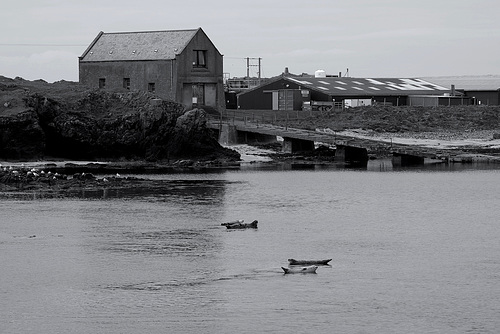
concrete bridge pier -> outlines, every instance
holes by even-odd
[[[367,150],[364,148],[354,147],[342,145],[336,145],[335,157],[335,161],[365,163],[369,160]]]
[[[222,145],[232,145],[242,143],[270,143],[278,141],[275,135],[262,134],[245,131],[238,131],[234,125],[226,124],[221,124],[220,128],[219,139],[219,143]]]
[[[228,123],[224,123],[220,125],[219,142],[222,145],[230,145],[237,144],[238,137],[236,128],[234,125],[226,124]]]
[[[283,140],[282,152],[289,153],[294,153],[304,151],[314,151],[315,147],[314,146],[314,141],[305,140],[285,137],[283,137],[284,141]]]
[[[393,166],[405,166],[420,165],[424,164],[424,157],[416,156],[407,154],[393,153],[392,162]]]

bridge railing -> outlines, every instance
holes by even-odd
[[[294,111],[272,110],[233,110],[229,109],[216,114],[209,114],[209,119],[213,121],[220,121],[226,123],[233,123],[238,122],[260,124],[275,124],[295,120],[301,120],[306,119],[318,113],[322,113],[319,111]]]

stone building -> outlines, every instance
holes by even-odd
[[[108,33],[100,32],[86,50],[79,58],[79,81],[91,87],[114,90],[127,90],[150,91],[162,98],[171,100],[184,104],[187,108],[198,107],[218,109],[224,109],[225,103],[223,81],[223,57],[202,29],[182,30]]]

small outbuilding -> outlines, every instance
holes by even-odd
[[[238,109],[283,110],[328,110],[337,105],[351,107],[376,104],[401,105],[415,104],[424,100],[412,98],[416,96],[445,97],[447,99],[432,99],[433,103],[444,104],[451,103],[450,89],[418,78],[364,78],[342,77],[299,77],[279,76],[262,85],[238,95]]]
[[[152,92],[162,98],[175,101],[184,104],[188,109],[195,106],[219,109],[225,106],[223,79],[223,57],[202,29],[157,31],[108,33],[100,32],[94,40],[79,58],[79,81],[91,87],[114,90],[135,90]]]

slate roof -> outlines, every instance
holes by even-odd
[[[196,29],[184,30],[155,31],[137,32],[128,32],[108,33],[100,32],[80,58],[81,62],[90,61],[147,60],[157,60],[174,59],[176,54],[181,53],[186,46],[195,35],[201,28]]]
[[[442,86],[451,87],[451,85],[455,85],[455,89],[459,90],[472,91],[492,91],[500,89],[500,75],[481,75],[479,76],[448,76],[432,77],[422,78],[425,80]]]
[[[390,96],[419,94],[420,95],[440,95],[450,92],[450,88],[445,87],[416,78],[358,78],[348,77],[298,78],[286,77],[286,79],[298,84],[302,87],[319,91],[332,96],[348,96],[385,95]]]

